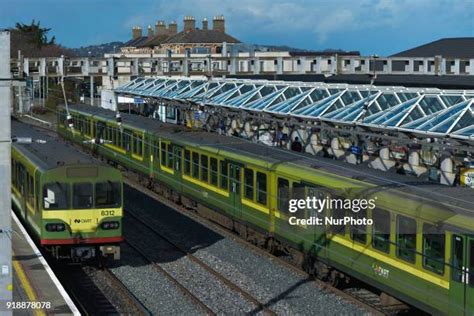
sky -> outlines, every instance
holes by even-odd
[[[142,26],[153,25],[159,20],[171,21],[176,20],[181,30],[183,17],[187,15],[195,16],[198,28],[203,17],[207,17],[210,21],[214,15],[224,15],[226,20],[226,32],[243,42],[255,44],[282,45],[315,50],[333,49],[358,50],[364,55],[376,54],[386,56],[435,40],[448,37],[474,37],[474,0],[197,0],[11,0],[0,0],[0,29],[14,26],[16,22],[30,23],[32,19],[41,20],[41,25],[52,29],[50,34],[56,36],[57,42],[67,47],[77,47],[114,41],[128,41],[131,37],[131,28],[136,25]]]

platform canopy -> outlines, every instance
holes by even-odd
[[[177,78],[167,77],[151,77],[149,78],[138,78],[117,89],[116,93],[167,101],[172,100],[197,104],[263,113],[306,120],[314,120],[337,124],[346,124],[362,126],[369,128],[396,130],[410,133],[452,137],[462,139],[474,140],[474,90],[443,90],[432,88],[382,87],[381,86],[292,82],[240,79],[231,79],[215,78],[210,80],[184,77]]]

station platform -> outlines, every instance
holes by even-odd
[[[12,227],[13,231],[12,238],[13,262],[12,261],[13,271],[13,301],[16,305],[16,308],[12,309],[14,315],[80,315],[80,314],[73,302],[54,274],[46,261],[21,224],[16,215],[12,211]],[[22,302],[26,302],[26,304],[21,305]],[[31,302],[35,304],[27,304]]]

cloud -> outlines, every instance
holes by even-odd
[[[257,34],[263,36],[279,36],[283,38],[289,34],[306,34],[311,41],[315,41],[320,44],[324,44],[331,36],[349,31],[369,32],[374,29],[385,28],[395,29],[402,28],[407,24],[417,25],[417,23],[438,23],[437,20],[449,20],[460,16],[465,19],[472,18],[474,9],[468,10],[473,4],[472,0],[332,0],[322,0],[318,1],[304,0],[295,1],[287,0],[242,0],[238,1],[222,0],[202,0],[198,2],[190,0],[180,1],[161,1],[155,4],[139,15],[130,17],[126,22],[128,27],[142,22],[143,26],[153,23],[159,19],[176,20],[180,23],[184,15],[194,15],[197,19],[222,14],[226,16],[228,28],[237,36],[252,37]]]

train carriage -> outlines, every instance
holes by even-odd
[[[274,247],[304,254],[304,265],[308,271],[333,282],[346,281],[349,276],[362,280],[385,294],[429,312],[437,314],[468,315],[474,314],[474,196],[470,188],[453,188],[426,182],[417,178],[379,172],[363,166],[351,166],[342,162],[298,154],[249,142],[243,139],[196,131],[138,116],[122,114],[123,124],[118,128],[114,112],[86,106],[70,106],[69,111],[76,120],[73,131],[67,127],[65,109],[59,115],[58,133],[82,145],[85,139],[101,139],[106,142],[88,145],[90,150],[148,178],[151,185],[158,183],[167,187],[174,194],[215,211],[220,222],[249,238],[263,239]],[[329,225],[290,225],[289,200],[307,196],[351,198],[363,197],[377,199],[376,207],[362,212],[358,215],[373,220],[373,225],[340,225],[336,227]],[[323,216],[341,218],[348,214],[346,210],[328,209],[318,215],[308,208],[298,214],[303,218]],[[91,135],[84,134],[85,129],[96,131]]]
[[[32,144],[12,143],[12,203],[15,211],[25,224],[38,244],[58,259],[68,259],[74,261],[84,261],[106,257],[120,258],[120,244],[122,240],[122,219],[123,213],[122,204],[122,176],[120,172],[111,167],[93,160],[88,156],[31,126],[12,120],[12,136],[33,139]]]

